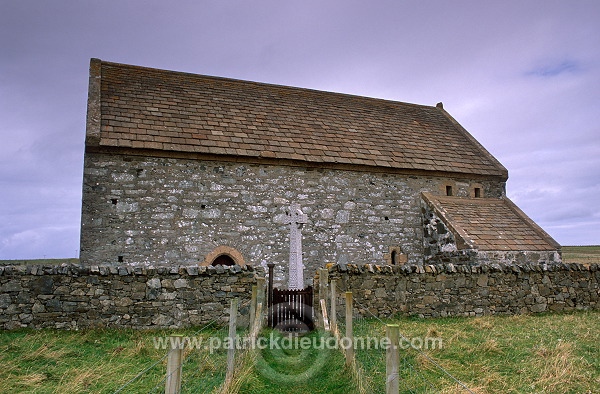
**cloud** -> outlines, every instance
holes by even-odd
[[[535,68],[525,73],[529,75],[547,78],[552,77],[565,73],[575,73],[580,71],[580,66],[576,62],[569,60],[564,60],[564,61],[542,65]]]
[[[600,227],[591,225],[598,213],[600,168],[600,49],[599,1],[576,1],[487,2],[460,0],[449,2],[415,2],[383,1],[370,4],[360,0],[283,2],[271,0],[261,2],[229,1],[202,2],[184,0],[174,5],[161,0],[84,2],[73,0],[49,2],[24,0],[0,3],[0,183],[1,256],[23,258],[30,253],[58,257],[70,257],[78,245],[83,150],[89,57],[145,66],[341,92],[432,105],[442,100],[450,113],[509,169],[508,194],[561,243],[600,243]]]
[[[0,238],[0,259],[32,259],[53,258],[78,257],[78,252],[79,246],[78,241],[79,227],[74,225],[64,227],[41,227],[22,231],[11,234],[7,237]]]

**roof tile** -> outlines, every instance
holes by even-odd
[[[439,108],[335,93],[138,67],[106,62],[101,62],[101,134],[100,145],[111,146],[142,147],[167,150],[192,151],[200,153],[245,155],[256,156],[256,151],[270,151],[277,157],[321,163],[337,163],[496,176],[506,178],[506,170],[444,111]],[[144,135],[153,135],[155,142],[149,141]],[[112,131],[124,132],[117,137]]]
[[[471,198],[440,196],[434,196],[424,193],[425,198],[433,203],[433,205],[443,211],[445,217],[455,229],[459,230],[471,238],[479,250],[498,250],[539,251],[556,250],[558,244],[540,229],[536,229],[535,224],[519,210],[515,210],[513,204],[506,198]]]

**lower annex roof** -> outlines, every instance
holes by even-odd
[[[549,235],[529,218],[514,204],[507,198],[470,198],[446,196],[434,196],[429,193],[423,193],[424,199],[430,203],[441,217],[467,245],[474,249],[485,251],[548,251],[560,249],[560,245]]]

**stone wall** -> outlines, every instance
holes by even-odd
[[[592,309],[600,310],[600,264],[571,264],[554,263],[550,264],[516,264],[510,265],[496,264],[476,266],[445,264],[419,266],[415,265],[394,266],[356,265],[329,265],[329,279],[335,278],[339,291],[352,291],[355,301],[355,308],[361,315],[368,316],[372,313],[379,317],[387,317],[394,314],[417,315],[421,317],[476,316],[499,314],[519,314],[545,312],[557,312]]]
[[[171,328],[202,325],[214,321],[223,325],[228,319],[229,300],[235,297],[240,298],[240,324],[245,324],[249,310],[249,300],[252,286],[264,272],[254,270],[251,266],[213,267],[189,266],[167,267],[63,265],[59,266],[0,266],[0,328],[59,328],[74,329],[90,327],[129,328]],[[600,310],[600,264],[496,264],[476,266],[451,264],[383,266],[374,265],[332,264],[328,266],[330,279],[336,278],[339,291],[352,290],[356,309],[360,315],[386,317],[397,314],[418,315],[422,317],[473,316],[496,314],[515,314],[593,309]],[[317,276],[314,287],[319,289]]]
[[[251,266],[213,267],[188,266],[184,267],[130,267],[65,265],[61,266],[0,266],[0,328],[11,329],[26,327],[35,328],[63,328],[74,329],[88,327],[138,328],[161,328],[195,326],[208,323],[216,319],[222,325],[229,317],[228,307],[230,299],[238,297],[241,305],[248,305],[252,285],[256,283],[254,270]],[[242,314],[248,314],[248,306],[239,309]]]
[[[283,266],[289,261],[288,227],[284,222],[286,209],[294,201],[309,218],[303,229],[303,251],[308,273],[329,262],[382,263],[392,247],[397,247],[410,263],[421,263],[423,258],[420,192],[445,193],[445,185],[450,182],[456,195],[468,196],[474,184],[473,180],[303,167],[136,156],[86,152],[84,175],[81,246],[81,260],[83,264],[113,264],[122,261],[129,264],[198,264],[217,247],[228,246],[239,251],[247,263],[265,267],[268,262],[276,263],[276,283],[282,283],[287,273]],[[487,197],[498,197],[504,193],[504,182],[476,180]]]

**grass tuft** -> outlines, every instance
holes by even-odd
[[[397,318],[387,321],[399,325],[402,333],[409,338],[440,336],[443,340],[443,349],[425,350],[431,358],[477,393],[516,392],[546,393],[561,392],[600,392],[600,311],[559,314],[430,319]],[[166,350],[154,348],[152,338],[172,334],[174,330],[144,331],[122,330],[91,330],[71,331],[49,330],[0,331],[0,392],[58,392],[62,393],[113,392],[165,354]],[[354,370],[346,367],[341,352],[333,350],[315,371],[306,371],[306,366],[321,360],[320,353],[312,351],[305,353],[294,350],[261,355],[274,375],[300,375],[310,372],[310,378],[287,382],[268,379],[268,375],[254,368],[255,360],[251,352],[241,354],[234,379],[226,393],[368,393],[385,391],[385,351],[357,352],[357,366],[361,380],[359,389],[353,376]],[[227,352],[220,349],[215,351],[185,350],[189,361],[184,368],[184,380],[189,391],[204,392],[222,392]],[[409,349],[401,354],[402,378],[417,393],[428,389],[421,376],[436,382],[438,391],[445,393],[457,392],[455,383],[447,379],[425,356]],[[130,386],[126,392],[147,392],[160,385],[166,369],[166,359]],[[355,335],[380,336],[386,327],[376,320],[362,319],[355,326]],[[225,336],[226,328],[206,331],[202,336]],[[175,331],[185,336],[195,332],[194,328]]]

